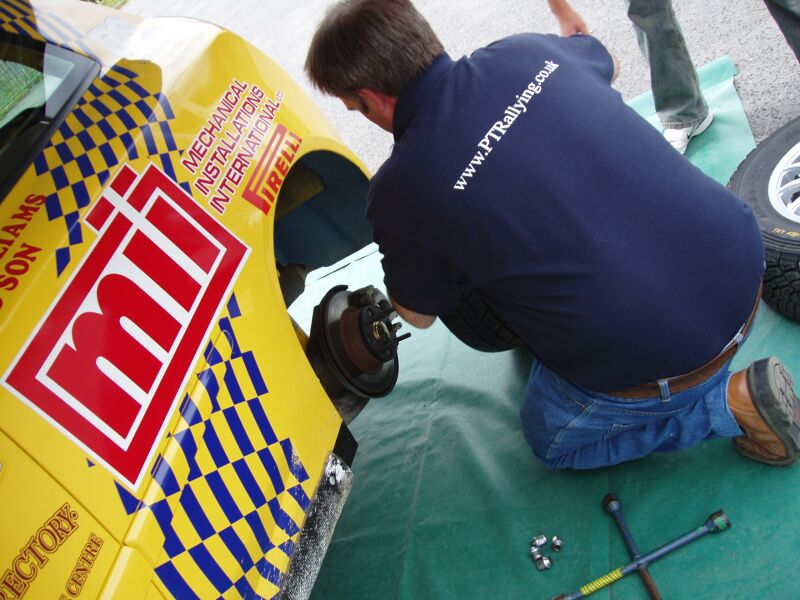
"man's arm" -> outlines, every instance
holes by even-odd
[[[620,70],[620,64],[616,56],[609,50],[610,55],[613,63],[613,73],[611,83],[615,81],[619,74]]]
[[[558,21],[561,29],[562,35],[567,36],[575,34],[589,34],[588,28],[585,22],[579,14],[570,6],[566,0],[547,0],[551,11]]]
[[[402,306],[393,299],[390,293],[390,302],[401,318],[411,325],[418,328],[423,329],[430,327],[432,325],[436,318],[435,316],[418,313]]]

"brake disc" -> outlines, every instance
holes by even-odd
[[[347,286],[341,285],[331,289],[314,309],[308,348],[309,354],[320,354],[338,382],[353,393],[366,398],[386,396],[395,386],[399,371],[397,348],[399,342],[409,337],[410,333],[398,337],[397,332],[401,325],[392,321],[398,315],[385,296],[371,285],[349,293]],[[326,377],[320,376],[323,385]]]

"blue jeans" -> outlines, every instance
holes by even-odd
[[[673,394],[662,388],[662,395],[641,399],[630,399],[589,391],[575,386],[548,369],[538,361],[534,361],[520,414],[525,438],[536,456],[551,468],[589,469],[608,466],[642,457],[653,452],[673,452],[686,449],[708,439],[743,435],[727,405],[727,387],[731,374],[728,370],[729,361],[711,377],[695,387]]]
[[[800,60],[800,0],[764,0],[769,11],[798,60]]]
[[[634,26],[641,50],[650,67],[652,91],[656,110],[664,127],[681,128],[693,126],[703,121],[708,114],[708,107],[701,93],[698,77],[672,6],[671,0],[628,0],[628,15]]]

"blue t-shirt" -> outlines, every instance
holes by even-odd
[[[371,181],[368,212],[383,259],[386,289],[402,306],[427,315],[448,314],[464,289],[479,288],[500,317],[518,333],[546,366],[577,385],[595,391],[612,391],[689,372],[714,358],[737,332],[753,307],[763,269],[763,244],[754,218],[748,206],[673,150],[656,129],[630,109],[610,86],[614,66],[606,49],[592,36],[555,37],[551,35],[525,34],[506,38],[457,61],[444,54],[402,91],[395,110],[393,153]]]

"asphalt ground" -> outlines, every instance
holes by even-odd
[[[800,67],[761,0],[674,0],[673,4],[695,64],[699,66],[728,54],[739,70],[735,82],[757,143],[788,120],[800,115]],[[144,16],[185,16],[211,21],[238,33],[273,58],[310,92],[345,141],[374,172],[390,153],[391,135],[378,129],[357,114],[347,112],[338,100],[325,97],[313,90],[303,70],[307,48],[316,26],[331,1],[327,0],[178,0],[128,0],[122,10]],[[546,0],[460,0],[453,2],[438,0],[417,0],[416,5],[434,27],[450,55],[457,58],[504,36],[524,31],[558,33],[558,23],[549,11]],[[627,100],[649,90],[649,73],[626,13],[627,3],[620,0],[573,0],[572,5],[584,18],[592,31],[619,59],[622,68],[615,86]]]

